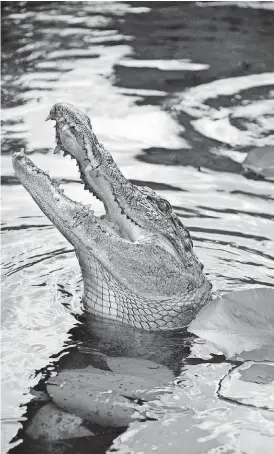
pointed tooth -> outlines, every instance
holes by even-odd
[[[90,204],[86,205],[87,208],[90,213],[93,214],[94,212],[93,208],[92,210],[92,206],[93,205]]]
[[[66,155],[70,154],[66,151],[64,151],[64,156],[68,156]]]
[[[56,154],[60,151],[62,151],[62,149],[60,145],[57,145],[55,148],[53,153]]]
[[[24,148],[21,148],[20,151],[14,151],[14,156],[24,156],[25,155],[24,150]]]
[[[59,187],[61,182],[61,179],[57,179],[55,178],[52,180],[54,185],[57,187]]]

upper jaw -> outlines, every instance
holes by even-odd
[[[116,194],[117,193],[123,192],[123,188],[127,188],[130,184],[121,173],[110,155],[98,142],[96,137],[92,131],[89,121],[80,111],[72,107],[71,109],[53,109],[47,119],[54,119],[56,122],[56,131],[57,149],[64,149],[64,154],[68,153],[77,160],[82,180],[89,191],[103,202],[108,218],[116,224],[118,228],[122,231],[124,236],[131,241],[135,241],[147,234],[146,229],[144,228],[127,215],[127,204],[119,203],[124,200],[124,196],[120,202]]]
[[[73,125],[68,123],[66,119],[69,115],[52,116],[50,113],[49,118],[56,120],[56,132],[57,146],[65,150],[64,154],[68,153],[77,160],[82,180],[89,191],[103,202],[107,215],[108,219],[116,224],[123,237],[131,241],[135,241],[146,236],[148,232],[140,225],[126,214],[126,210],[119,202],[118,198],[114,192],[114,187],[119,188],[118,192],[122,187],[126,187],[130,184],[121,173],[116,165],[113,161],[111,155],[100,146],[91,128],[88,128],[85,121],[81,127],[79,122],[77,128]],[[81,118],[77,120],[81,123]],[[70,119],[73,120],[73,115]]]

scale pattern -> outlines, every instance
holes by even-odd
[[[110,273],[96,260],[94,258],[85,260],[85,265],[81,264],[84,281],[84,303],[88,311],[96,315],[130,325],[145,330],[157,330],[172,329],[187,326],[194,317],[197,312],[208,300],[210,296],[210,285],[204,282],[186,295],[169,298],[165,298],[153,301],[140,295],[135,294],[121,283],[116,281]]]

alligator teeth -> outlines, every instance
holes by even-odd
[[[92,209],[92,205],[90,204],[86,205],[85,205],[89,212],[89,213],[94,214],[94,210]]]
[[[60,151],[62,151],[62,149],[60,145],[58,143],[57,146],[55,148],[53,153],[56,154]]]
[[[54,179],[56,178],[52,179],[53,184],[58,188],[59,188],[61,181],[60,179]]]
[[[16,156],[25,156],[25,152],[24,148],[21,148],[20,151],[15,151],[14,154]]]

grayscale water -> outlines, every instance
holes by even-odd
[[[26,405],[31,399],[30,390],[50,367],[52,357],[56,360],[69,338],[68,332],[75,324],[77,315],[81,314],[81,276],[73,249],[44,215],[15,177],[11,162],[11,152],[24,147],[36,164],[62,180],[65,193],[73,199],[92,204],[98,214],[103,213],[103,206],[82,188],[74,162],[60,155],[53,155],[55,137],[53,125],[44,121],[54,103],[61,101],[72,103],[88,113],[97,137],[111,153],[124,174],[136,184],[150,186],[167,199],[190,230],[196,251],[217,294],[257,286],[273,287],[274,203],[273,181],[244,177],[241,164],[251,148],[274,144],[274,65],[273,52],[274,18],[273,3],[269,2],[267,10],[255,2],[252,7],[242,4],[211,5],[192,2],[2,2],[2,199],[2,284],[2,396],[3,452],[16,445],[14,452],[29,452],[22,442],[22,436],[15,437],[26,417]],[[226,406],[209,392],[229,370],[230,365],[219,357],[219,361],[198,365],[195,361],[185,366],[186,384],[203,404],[184,417],[167,401],[162,403],[160,420],[137,424],[114,441],[117,452],[166,452],[171,443],[170,452],[179,452],[184,442],[188,453],[238,452],[257,453],[259,448],[269,453],[273,440],[269,435],[273,413],[239,405]],[[204,358],[203,343],[194,343],[194,358]],[[206,431],[206,435],[191,429],[198,418]],[[179,409],[182,397],[177,386],[173,398]],[[219,436],[223,437],[224,452],[214,444]],[[245,451],[237,451],[240,438]]]

